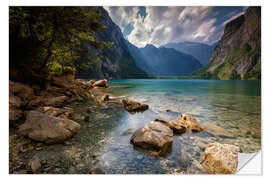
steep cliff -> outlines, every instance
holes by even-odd
[[[261,79],[261,7],[249,7],[245,14],[229,22],[225,27],[224,33],[221,39],[215,49],[211,57],[210,63],[204,67],[193,73],[193,77],[216,79]]]
[[[151,45],[144,46],[146,47],[140,49],[145,59],[152,69],[152,74],[156,76],[181,76],[188,75],[202,66],[198,60],[192,56],[187,54],[182,53],[172,48],[164,48],[166,47],[156,48],[155,46]]]
[[[95,36],[98,41],[113,42],[113,44],[110,48],[104,49],[97,49],[88,45],[84,45],[88,52],[88,56],[93,57],[100,57],[99,61],[91,66],[91,68],[86,70],[81,68],[78,69],[76,76],[82,78],[93,78],[97,79],[106,78],[110,79],[113,78],[144,78],[149,77],[144,71],[137,67],[135,60],[130,53],[125,40],[120,29],[111,19],[107,12],[104,8],[100,8],[102,15],[102,21],[101,23],[107,26],[106,30],[99,31]],[[88,57],[81,55],[80,60],[86,62]]]
[[[162,47],[173,48],[181,52],[191,55],[197,59],[198,60],[199,60],[202,65],[205,65],[209,63],[210,59],[214,49],[217,44],[218,43],[213,43],[212,45],[204,44],[206,43],[194,42],[189,42],[185,41],[187,42],[171,43],[166,44]]]

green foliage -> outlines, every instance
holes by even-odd
[[[10,36],[10,53],[11,55],[10,60],[14,68],[18,68],[15,64],[23,64],[27,66],[32,66],[36,71],[49,73],[50,74],[59,74],[66,72],[67,69],[75,71],[74,63],[79,57],[78,55],[84,51],[82,48],[84,44],[88,44],[96,48],[106,48],[112,46],[113,44],[109,42],[97,42],[94,37],[96,32],[100,30],[106,29],[106,27],[100,23],[102,17],[101,13],[97,7],[9,7],[9,14]],[[85,68],[96,62],[98,58],[90,58],[89,62],[88,62],[83,65]],[[78,62],[77,65],[81,65]]]
[[[261,79],[261,64],[259,61],[254,67],[254,68],[245,74],[244,79],[251,80],[256,80]]]
[[[211,67],[212,64],[210,63],[208,64],[194,72],[192,74],[190,78],[197,79],[219,79],[216,72],[212,73],[208,71],[209,67]]]
[[[100,57],[96,57],[95,59],[87,62],[83,62],[80,64],[80,68],[85,70],[89,69],[92,65],[100,61]]]
[[[230,79],[233,80],[241,80],[241,76],[238,74],[236,70],[233,70],[230,76]]]

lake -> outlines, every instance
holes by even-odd
[[[172,173],[187,174],[206,173],[199,163],[200,155],[204,150],[204,145],[213,142],[227,143],[238,145],[243,153],[254,153],[261,149],[261,81],[253,81],[191,80],[184,80],[149,79],[145,80],[109,80],[110,87],[104,91],[117,96],[124,96],[149,105],[149,109],[142,113],[131,114],[125,110],[117,103],[108,103],[103,106],[98,106],[88,102],[84,104],[77,104],[73,107],[76,114],[76,121],[81,124],[81,130],[69,141],[72,146],[54,145],[49,147],[44,151],[38,153],[42,160],[42,155],[54,161],[53,164],[60,164],[58,168],[63,168],[55,173],[87,173],[87,168],[95,168],[100,169],[107,174],[164,174]],[[196,118],[199,123],[215,131],[215,133],[208,133],[204,132],[194,133],[185,133],[179,136],[174,136],[172,150],[166,157],[153,157],[135,150],[130,142],[130,138],[135,130],[156,119],[161,119],[171,121],[175,121],[182,113],[191,115]],[[89,105],[93,108],[94,113],[87,114],[86,110]],[[90,115],[90,122],[84,122],[83,117]],[[63,167],[63,164],[68,164]]]
[[[215,142],[234,144],[240,146],[242,152],[247,153],[257,152],[261,146],[261,86],[260,81],[230,81],[208,80],[156,80],[113,80],[108,83],[112,86],[122,86],[122,88],[111,88],[108,92],[113,94],[130,98],[149,105],[150,109],[142,113],[131,114],[127,112],[123,112],[117,125],[112,129],[107,142],[104,146],[105,152],[100,158],[100,166],[108,173],[173,173],[177,172],[192,173],[203,173],[203,170],[198,166],[200,153],[204,150],[196,145],[202,142],[208,143]],[[213,124],[224,129],[230,136],[222,135],[213,137],[204,133],[186,133],[180,136],[174,136],[172,152],[166,158],[158,158],[149,156],[136,151],[129,142],[132,134],[121,136],[124,131],[129,129],[133,132],[147,123],[156,119],[170,120],[173,121],[182,113],[191,115],[197,119],[199,123],[209,125]],[[170,109],[170,113],[165,111]]]

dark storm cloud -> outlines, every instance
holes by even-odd
[[[219,40],[222,35],[225,26],[228,21],[244,13],[247,7],[180,7],[168,7],[164,6],[162,7],[105,7],[109,13],[114,22],[120,26],[124,35],[127,39],[138,47],[142,47],[149,43],[159,46],[171,42],[192,41],[196,41],[210,44]]]

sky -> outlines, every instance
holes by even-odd
[[[219,6],[202,6],[198,7],[192,6],[145,6],[138,7],[126,6],[113,6],[109,7],[104,7],[108,12],[113,21],[119,26],[125,38],[138,47],[143,47],[148,44],[152,44],[157,47],[159,47],[165,44],[173,42],[182,42],[187,41],[200,42],[210,44],[217,42],[223,34],[226,23],[242,14],[246,11],[247,7],[243,7],[239,6],[235,7],[229,6],[225,7]]]

